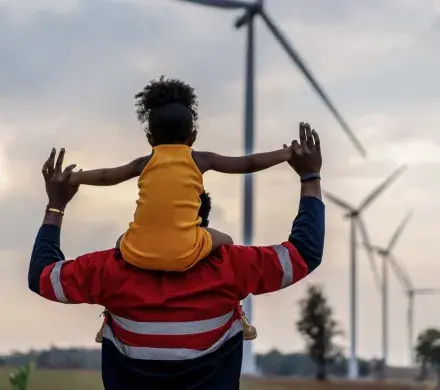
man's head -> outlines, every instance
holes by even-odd
[[[197,133],[196,128],[198,117],[198,102],[193,88],[189,85],[178,79],[166,79],[162,75],[159,80],[153,80],[139,93],[135,95],[137,114],[139,120],[145,125],[145,129],[149,143],[153,146],[164,144],[185,144],[190,146],[194,143]]]
[[[202,219],[200,227],[208,227],[209,223],[209,219],[208,219],[210,211],[211,211],[211,199],[208,193],[204,191],[203,191],[201,195],[200,194],[201,205],[199,211],[199,216]]]

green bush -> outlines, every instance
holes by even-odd
[[[9,377],[9,381],[12,387],[12,390],[27,390],[28,388],[29,379],[33,368],[32,362],[27,364],[19,368],[17,371],[10,373]]]

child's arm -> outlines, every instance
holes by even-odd
[[[195,161],[203,173],[209,170],[213,170],[219,172],[233,174],[243,174],[256,172],[267,169],[274,166],[287,161],[291,158],[292,152],[291,147],[285,148],[270,152],[253,154],[248,156],[236,157],[228,157],[209,152],[194,152]]]
[[[131,179],[140,175],[145,167],[149,160],[150,156],[141,157],[125,165],[113,168],[107,168],[76,172],[71,173],[70,182],[76,184],[99,186],[110,186],[118,184]]]

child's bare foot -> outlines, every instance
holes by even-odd
[[[102,344],[104,329],[104,321],[100,329],[97,333],[95,337],[95,342],[98,343]]]
[[[253,340],[257,338],[257,333],[256,329],[253,325],[246,323],[244,322],[246,321],[242,321],[243,323],[243,336],[244,340],[248,341]]]
[[[104,317],[104,320],[99,331],[97,333],[95,337],[95,342],[98,343],[102,344],[103,337],[105,324],[105,318],[107,311],[105,310],[101,315],[105,316]]]
[[[248,341],[253,340],[257,338],[257,331],[255,327],[249,323],[249,322],[244,312],[242,310],[241,315],[241,321],[243,328],[243,336],[244,340]]]

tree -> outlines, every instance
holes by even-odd
[[[297,324],[297,329],[304,336],[309,355],[317,367],[316,379],[320,381],[326,380],[327,376],[327,365],[331,362],[339,355],[340,351],[333,342],[334,338],[342,334],[338,322],[333,317],[332,309],[329,305],[321,287],[316,285],[309,285],[306,297],[300,300],[301,317]]]
[[[438,381],[437,388],[440,389],[440,330],[433,328],[429,328],[420,333],[418,337],[415,350],[416,354],[417,361],[420,365],[421,369],[420,378],[422,380],[426,379],[429,367],[434,368],[437,374]]]

